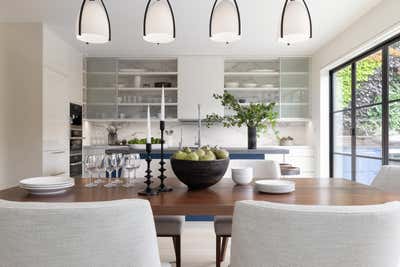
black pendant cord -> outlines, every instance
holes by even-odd
[[[151,161],[152,161],[151,154],[152,149],[151,144],[146,143],[146,150],[147,156],[146,154],[147,169],[146,171],[147,175],[145,176],[146,180],[144,183],[146,184],[146,186],[145,190],[138,193],[139,195],[144,196],[153,196],[158,194],[158,191],[151,188],[152,181]]]
[[[167,178],[164,174],[166,170],[164,167],[166,163],[165,164],[164,157],[164,146],[165,142],[164,137],[165,125],[165,121],[160,121],[161,139],[161,154],[160,158],[161,158],[159,165],[161,166],[159,170],[160,172],[160,176],[157,177],[161,180],[160,185],[158,189],[159,192],[170,192],[174,189],[170,188],[169,188],[164,184],[164,180]]]

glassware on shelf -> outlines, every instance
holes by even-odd
[[[135,183],[137,177],[136,176],[136,172],[139,167],[140,167],[141,163],[140,154],[130,154],[125,157],[125,162],[124,166],[126,171],[127,171],[128,175],[127,182],[122,186],[129,188],[129,187],[133,187]],[[132,180],[132,177],[131,178],[132,170],[134,171],[134,176]]]

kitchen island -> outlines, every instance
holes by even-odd
[[[268,158],[268,155],[285,155],[289,154],[290,150],[285,148],[269,147],[261,147],[257,149],[251,149],[236,147],[231,147],[229,148],[225,148],[230,154],[230,159],[235,160],[262,160]],[[126,146],[122,147],[115,147],[106,150],[106,153],[109,154],[117,153],[128,154],[136,153],[140,154],[143,159],[146,153],[145,149],[138,149]],[[165,158],[168,159],[176,152],[180,149],[177,147],[173,147],[169,148],[165,148],[164,151]],[[152,154],[152,158],[159,159],[161,154],[160,149],[153,149]]]

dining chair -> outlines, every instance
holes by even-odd
[[[232,216],[214,216],[214,228],[216,236],[216,266],[220,267],[221,263],[225,260],[226,251],[229,240],[232,234]],[[275,161],[271,160],[260,160],[255,162],[251,164],[254,169],[254,180],[265,179],[279,179],[281,176],[281,172],[279,163]]]
[[[181,237],[182,233],[183,225],[185,221],[185,216],[155,216],[154,218],[157,236],[160,237],[172,237],[175,252],[176,262],[176,267],[181,267]]]
[[[389,165],[387,166],[383,166],[377,175],[374,179],[371,185],[384,191],[392,192],[396,192],[400,193],[400,166]]]
[[[400,255],[398,249],[400,245],[400,202],[393,202],[380,205],[366,206],[316,206],[288,205],[275,203],[251,201],[243,201],[236,204],[234,214],[230,267],[254,266],[273,267],[279,266],[284,267],[294,266],[299,267],[366,267],[398,267],[400,262]]]
[[[21,266],[40,267],[45,266],[60,267],[69,266],[73,267],[90,266],[134,266],[143,267],[147,266],[158,267],[171,265],[161,264],[160,259],[155,228],[152,211],[149,202],[145,200],[124,200],[104,202],[78,203],[35,203],[13,202],[0,200],[0,252],[1,266]]]

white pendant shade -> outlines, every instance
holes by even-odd
[[[76,36],[78,40],[89,43],[105,43],[111,41],[111,34],[109,18],[104,4],[101,0],[84,0],[79,14],[78,15],[77,23]]]
[[[308,8],[305,2],[301,0],[288,0],[285,5],[282,16],[281,29],[281,40],[289,44],[305,41],[312,38],[312,31],[311,18],[309,13]]]
[[[149,0],[146,10],[144,22],[144,32],[143,39],[148,42],[160,44],[163,43],[169,43],[175,40],[175,24],[173,12],[171,6],[167,0],[157,0],[153,1]]]
[[[219,42],[230,43],[239,40],[241,37],[241,24],[239,11],[236,2],[233,0],[222,0],[217,4],[217,0],[214,5],[210,20],[210,38],[212,41]]]

